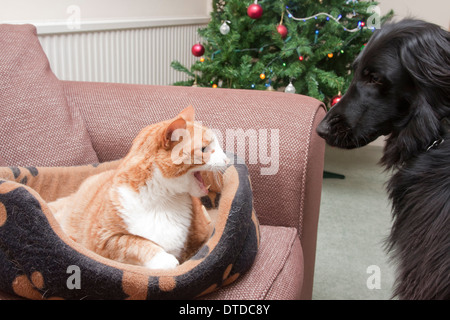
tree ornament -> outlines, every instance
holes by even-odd
[[[230,28],[227,23],[230,23],[230,21],[224,21],[222,25],[220,26],[219,30],[222,35],[225,35],[229,33],[230,32]]]
[[[332,107],[338,103],[341,100],[342,96],[340,91],[338,94],[338,95],[333,96],[332,100],[331,98],[331,104],[330,102],[331,107]]]
[[[250,5],[247,10],[247,13],[250,18],[254,19],[258,19],[262,16],[263,12],[261,5],[257,4],[257,0],[255,0],[255,3]]]
[[[205,51],[205,50],[204,46],[199,43],[194,45],[193,45],[191,50],[193,55],[199,57],[203,55]]]
[[[304,58],[301,54],[299,57],[300,62],[301,61],[305,60],[304,59]]]
[[[286,87],[284,92],[287,93],[295,93],[295,91],[296,91],[294,86],[293,85],[291,81]]]
[[[260,79],[264,80],[266,77],[267,76],[263,73],[260,74]]]
[[[286,27],[283,25],[281,24],[277,26],[277,32],[281,35],[282,39],[285,39],[288,33],[288,31]]]
[[[197,78],[197,73],[195,73],[195,79],[193,84],[192,87],[198,87]]]
[[[328,53],[327,57],[328,55],[328,58],[333,58],[334,54],[332,53]]]
[[[213,84],[212,87],[213,88],[217,88],[219,86],[217,84]]]

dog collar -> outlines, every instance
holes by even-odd
[[[428,147],[426,151],[429,151],[430,149],[434,149],[438,147],[438,146],[444,142],[444,139],[441,138],[441,139],[436,140]]]
[[[445,117],[440,120],[444,132],[450,133],[450,119],[449,117]],[[445,141],[443,140],[445,139],[441,138],[436,140],[425,150],[428,151],[431,149],[434,149],[438,147]]]

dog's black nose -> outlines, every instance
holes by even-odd
[[[325,139],[327,138],[330,132],[330,127],[327,121],[325,120],[323,120],[318,126],[316,129],[316,133],[317,132],[319,136]]]

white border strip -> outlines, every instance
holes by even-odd
[[[38,35],[60,34],[69,33],[89,32],[98,31],[125,29],[145,28],[183,25],[204,24],[209,24],[210,18],[208,17],[187,17],[182,18],[171,18],[149,19],[117,20],[86,21],[82,21],[77,25],[70,24],[65,21],[47,22],[17,21],[2,21],[0,23],[19,24],[32,24],[36,26]]]

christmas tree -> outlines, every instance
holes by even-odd
[[[191,51],[198,59],[189,70],[177,61],[172,61],[172,67],[189,75],[189,80],[175,83],[174,85],[271,90],[283,90],[311,96],[327,103],[340,92],[344,92],[351,81],[351,64],[367,42],[375,29],[380,27],[382,22],[394,14],[391,12],[383,18],[379,16],[376,2],[335,0],[262,0],[258,1],[226,0],[213,0],[213,10],[208,27],[197,30],[203,40],[201,44],[194,44]]]

